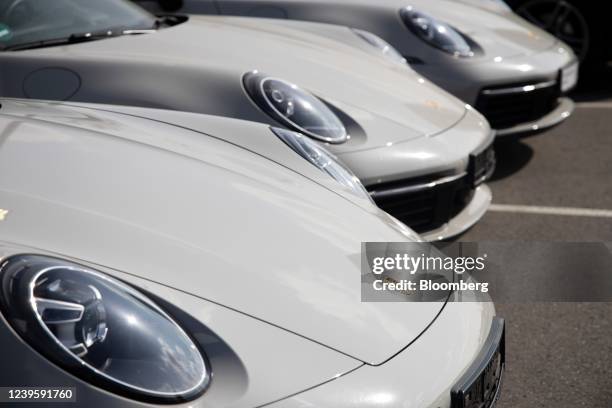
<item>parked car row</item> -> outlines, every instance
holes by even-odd
[[[486,183],[495,169],[494,139],[538,132],[562,122],[573,112],[573,102],[564,95],[576,85],[579,63],[571,47],[512,13],[504,3],[491,0],[384,1],[200,0],[170,1],[6,0],[0,4],[0,324],[3,363],[15,369],[0,372],[0,385],[46,384],[77,389],[80,405],[135,407],[162,405],[249,407],[358,406],[471,407],[492,407],[499,396],[503,366],[503,325],[491,302],[455,303],[451,292],[445,302],[373,303],[359,302],[360,242],[437,241],[457,236],[479,221],[493,199]]]
[[[138,0],[153,10],[175,10],[179,12],[251,16],[320,22],[344,25],[369,32],[363,38],[380,49],[395,49],[418,72],[447,91],[478,109],[497,131],[498,136],[530,132],[553,126],[564,120],[574,110],[571,101],[562,96],[576,84],[578,61],[569,46],[513,13],[504,3],[491,0],[411,0],[407,7],[404,0],[389,0],[370,2],[362,0],[324,1],[307,2],[299,0],[168,0],[164,1]]]

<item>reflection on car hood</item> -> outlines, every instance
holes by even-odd
[[[428,0],[410,0],[408,4],[441,20],[447,22],[472,38],[481,46],[489,58],[498,56],[504,58],[521,55],[527,55],[547,49],[553,46],[557,41],[553,36],[528,22],[514,13],[509,12],[503,13],[451,0],[432,1]]]
[[[471,6],[498,13],[502,14],[506,14],[512,13],[512,9],[502,0],[497,1],[495,0],[454,0],[454,1],[466,4]]]
[[[368,212],[299,175],[236,146],[187,130],[135,117],[120,116],[106,112],[3,100],[0,110],[0,207],[8,212],[0,223],[0,240],[40,249],[139,276],[201,297],[275,325],[369,363],[379,363],[392,356],[422,332],[441,310],[442,303],[360,303],[360,247],[362,241],[402,241],[406,238],[379,216]],[[228,119],[226,132],[245,132],[244,125],[236,127]],[[267,127],[252,125],[253,137],[266,137],[262,131]]]
[[[450,127],[460,119],[465,110],[464,104],[441,89],[425,81],[409,67],[389,62],[376,54],[346,43],[346,38],[359,40],[347,27],[317,24],[318,35],[307,29],[312,23],[233,17],[214,17],[192,16],[187,22],[161,30],[155,34],[124,37],[73,45],[36,50],[36,54],[60,55],[71,60],[140,61],[176,68],[173,75],[179,75],[181,67],[198,67],[203,71],[200,80],[204,85],[210,80],[211,93],[220,98],[219,105],[223,102],[222,95],[216,95],[219,90],[218,77],[208,78],[206,72],[221,72],[231,77],[232,85],[239,82],[243,74],[254,69],[293,82],[346,111],[358,122],[369,122],[378,118],[404,126],[405,130],[389,141],[390,135],[385,135],[383,144],[438,133]],[[244,104],[250,104],[245,94]]]

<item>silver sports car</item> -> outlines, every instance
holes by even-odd
[[[350,26],[362,31],[357,32],[387,53],[384,40],[393,46],[419,73],[476,108],[488,119],[499,135],[533,133],[560,123],[573,112],[573,102],[563,95],[576,85],[578,74],[578,62],[571,48],[559,40],[513,13],[500,2],[483,0],[312,0],[165,0],[160,3],[167,9],[188,13],[197,13],[254,16],[323,22]],[[153,0],[141,1],[153,10],[162,10]]]
[[[325,145],[358,176],[380,206],[430,239],[444,238],[460,233],[475,223],[485,213],[491,199],[490,191],[483,183],[493,170],[492,132],[484,118],[473,109],[426,80],[392,56],[380,56],[376,48],[349,28],[325,24],[231,17],[173,17],[157,18],[132,3],[122,0],[91,1],[87,0],[12,0],[0,4],[0,16],[4,29],[0,33],[0,95],[51,100],[64,100],[150,107],[213,114],[261,122],[298,131]]]
[[[177,407],[290,408],[307,406],[360,408],[404,406],[433,408],[454,406],[496,396],[503,367],[494,351],[503,349],[503,325],[490,302],[367,303],[359,301],[361,241],[403,242],[419,238],[366,200],[354,201],[357,196],[296,154],[287,142],[300,136],[281,130],[282,141],[265,125],[208,116],[132,108],[67,106],[62,104],[0,99],[0,339],[2,400],[12,403],[25,397],[57,403],[73,399],[82,407],[150,408],[172,405]],[[473,394],[456,392],[467,380],[475,385]],[[494,371],[496,387],[482,387]]]

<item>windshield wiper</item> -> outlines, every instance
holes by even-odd
[[[99,39],[107,38],[119,35],[115,31],[111,30],[101,30],[103,31],[89,32],[77,33],[71,34],[68,38],[69,42],[74,42],[91,41]]]
[[[12,45],[2,48],[2,50],[20,50],[40,48],[61,45],[92,41],[125,35],[145,34],[154,32],[157,30],[149,28],[150,29],[141,29],[109,30],[94,31],[90,32],[75,33],[65,37],[54,39],[48,39],[29,42]]]
[[[72,34],[67,37],[40,40],[29,42],[15,44],[3,48],[3,50],[19,50],[40,48],[65,44],[69,44],[96,40],[111,37],[115,35],[112,30],[103,30],[105,31],[76,33]]]

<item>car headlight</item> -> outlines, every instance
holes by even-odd
[[[413,33],[426,42],[439,49],[456,56],[465,57],[470,57],[474,56],[474,42],[454,28],[448,24],[440,21],[424,13],[417,11],[412,7],[408,6],[400,10],[400,15],[405,24]]]
[[[380,37],[370,32],[354,28],[351,29],[356,35],[381,52],[383,56],[392,61],[399,64],[406,64],[406,59],[391,45],[386,41]]]
[[[198,396],[204,391],[210,380],[210,372],[203,353],[177,323],[144,294],[109,276],[80,265],[51,257],[35,255],[18,255],[5,259],[0,268],[0,309],[15,331],[38,352],[62,368],[82,379],[113,392],[144,401],[171,402],[187,401]]]
[[[244,75],[244,85],[251,98],[256,102],[259,107],[279,122],[299,132],[319,140],[331,143],[340,143],[347,140],[348,134],[342,122],[332,110],[318,98],[308,92],[301,89],[295,85],[279,79],[268,77],[255,71]]]
[[[360,181],[352,172],[336,159],[334,155],[318,144],[303,135],[299,133],[280,128],[272,127],[272,131],[293,150],[320,170],[329,175],[339,183],[354,194],[360,197],[365,198],[373,202],[369,194]]]

